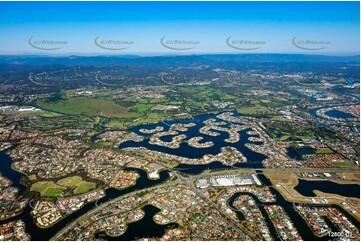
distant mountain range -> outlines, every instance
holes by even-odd
[[[360,55],[348,56],[309,55],[297,54],[210,54],[208,55],[189,55],[167,56],[157,56],[145,57],[132,55],[114,56],[50,56],[28,55],[0,55],[0,64],[9,65],[13,67],[17,65],[100,65],[110,65],[115,64],[130,65],[147,66],[180,67],[204,65],[213,65],[226,62],[233,63],[316,63],[351,63],[360,64]]]

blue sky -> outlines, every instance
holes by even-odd
[[[13,53],[64,54],[70,53],[87,54],[142,54],[146,55],[159,54],[223,53],[293,53],[316,54],[358,54],[360,43],[359,2],[0,2],[1,13],[0,18],[0,54]],[[63,42],[59,44],[45,44],[41,40]],[[187,41],[186,44],[173,44],[172,40]],[[164,45],[172,47],[167,48],[159,42],[163,36]],[[113,40],[109,45],[104,44],[104,40]],[[311,44],[304,45],[305,41],[311,41]],[[98,47],[94,41],[98,36],[98,40]],[[53,47],[60,47],[55,50],[48,50]],[[230,46],[225,42],[229,38]],[[128,47],[122,50],[115,50],[123,47]]]

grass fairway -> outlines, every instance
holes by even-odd
[[[71,176],[73,177],[68,177],[57,181],[57,184],[68,187],[75,187],[74,191],[74,194],[80,194],[85,193],[92,190],[96,188],[96,184],[93,182],[91,182],[83,181],[81,177],[79,176]]]
[[[74,194],[81,194],[86,193],[96,188],[96,184],[92,182],[88,182],[84,181],[80,183],[74,191]]]
[[[30,190],[40,192],[42,196],[55,197],[57,197],[62,196],[62,192],[67,188],[58,185],[56,184],[52,181],[42,181],[35,183],[31,186]]]
[[[141,113],[146,112],[146,111],[151,109],[154,105],[152,104],[146,104],[138,103],[132,108],[136,108],[140,114]]]
[[[46,109],[68,114],[78,115],[83,114],[90,116],[99,116],[99,115],[115,117],[126,118],[135,118],[139,116],[139,114],[135,112],[130,112],[124,107],[120,106],[109,100],[105,100],[92,98],[79,97],[81,98],[70,98],[54,102],[47,102],[44,100],[38,100],[37,103],[40,106]]]

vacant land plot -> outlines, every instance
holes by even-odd
[[[85,193],[96,188],[96,184],[94,182],[90,182],[84,181],[83,180],[80,176],[71,176],[73,177],[69,177],[59,180],[57,183],[60,185],[68,187],[75,187],[74,191],[74,194],[80,194]]]
[[[78,186],[78,184],[82,182],[82,178],[79,176],[72,176],[74,177],[69,177],[62,179],[56,182],[59,184],[59,185],[71,187],[74,186]]]
[[[40,193],[42,196],[55,197],[62,196],[62,192],[67,188],[58,185],[56,184],[52,181],[41,181],[32,185],[30,189],[31,191],[35,191],[40,192]]]
[[[78,185],[76,189],[74,189],[74,194],[82,194],[90,191],[96,188],[96,184],[92,182],[88,182],[84,181],[82,182]]]
[[[294,173],[281,173],[283,174],[270,172],[265,172],[265,176],[267,176],[271,181],[272,185],[280,185],[278,184],[286,185],[292,188],[298,185],[298,178],[296,174]]]

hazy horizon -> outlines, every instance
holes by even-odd
[[[294,55],[315,56],[326,56],[341,57],[345,57],[360,56],[360,53],[271,53],[273,52],[267,53],[260,52],[258,53],[248,53],[250,52],[242,53],[47,53],[37,52],[33,53],[29,52],[30,53],[0,53],[0,56],[27,56],[50,57],[69,57],[73,56],[80,57],[125,57],[129,56],[142,57],[155,57],[190,56],[216,55]]]

